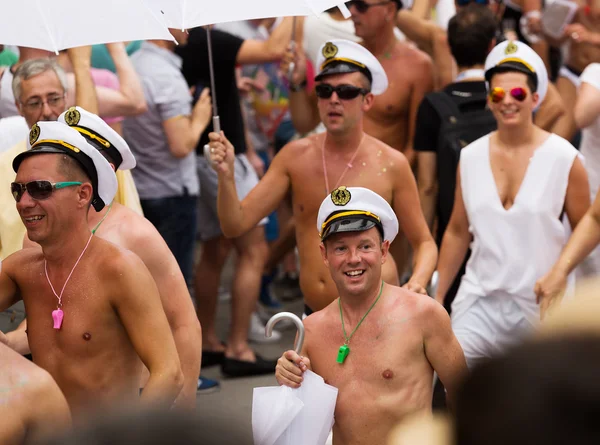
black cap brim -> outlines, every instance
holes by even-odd
[[[49,146],[43,146],[38,148],[32,149],[21,153],[14,158],[12,165],[14,172],[17,173],[20,165],[23,161],[25,159],[31,156],[41,154],[66,154],[65,151],[55,147]]]
[[[339,74],[344,74],[356,72],[360,72],[364,74],[371,83],[372,81],[372,77],[371,73],[367,68],[363,68],[358,66],[351,63],[341,61],[339,62],[331,62],[315,77],[315,81],[321,81],[325,77],[330,75]]]
[[[354,232],[359,232],[368,230],[374,227],[377,227],[383,237],[383,226],[373,218],[365,215],[356,215],[358,216],[345,217],[331,222],[323,231],[322,240],[324,240],[335,233]]]
[[[529,76],[533,79],[536,91],[537,91],[538,81],[537,74],[530,69],[525,65],[521,63],[514,61],[508,61],[494,67],[486,71],[485,76],[486,81],[490,82],[493,75],[495,74],[514,71],[520,72]]]

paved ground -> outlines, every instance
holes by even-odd
[[[210,394],[199,395],[197,401],[198,415],[206,419],[218,419],[229,418],[231,425],[240,430],[247,432],[248,437],[252,437],[251,422],[253,387],[272,386],[278,385],[273,375],[245,378],[227,379],[223,377],[218,366],[202,370],[202,374],[207,377],[219,380],[221,384],[220,390]],[[282,352],[293,347],[295,335],[295,327],[281,330],[279,323],[276,328],[284,334],[279,342],[270,344],[254,344],[255,350],[265,358],[278,358]],[[229,323],[229,314],[230,306],[228,302],[220,302],[218,307],[217,328],[222,339],[226,339],[226,334]],[[301,315],[303,304],[301,300],[296,300],[290,303],[284,303],[285,310]],[[231,278],[231,266],[229,266],[223,278],[223,285],[228,288]]]

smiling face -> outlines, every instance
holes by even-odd
[[[381,273],[382,265],[386,260],[389,247],[389,241],[382,242],[380,232],[374,227],[368,230],[359,232],[343,232],[330,235],[321,246],[321,251],[324,262],[329,269],[332,278],[336,285],[340,295],[360,295],[370,291],[381,283]]]
[[[496,119],[499,126],[506,126],[510,127],[519,126],[532,121],[532,114],[534,109],[538,102],[539,97],[537,93],[533,93],[528,83],[528,76],[523,73],[510,71],[493,75],[490,81],[490,91],[495,88],[501,88],[505,91],[504,98],[495,104],[488,95],[488,104]],[[526,96],[524,100],[520,101],[513,97],[510,92],[515,88],[521,88],[525,90]]]
[[[334,91],[330,98],[318,98],[318,107],[321,120],[329,133],[336,134],[343,134],[353,127],[361,120],[363,116],[373,105],[374,96],[372,93],[360,94],[353,99],[345,100],[340,99],[337,93]],[[327,75],[317,84],[323,84],[330,85],[334,87],[341,85],[349,85],[359,88],[365,88],[368,82],[365,76],[359,72]]]
[[[16,204],[17,210],[26,228],[29,239],[35,242],[41,243],[55,237],[67,228],[71,226],[70,222],[75,218],[82,218],[81,212],[87,216],[87,209],[92,196],[92,187],[90,183],[85,181],[85,177],[75,174],[65,174],[64,168],[61,163],[64,162],[59,154],[41,154],[25,158],[20,165],[15,182],[23,184],[38,180],[45,180],[54,183],[59,182],[76,181],[85,182],[79,186],[74,186],[53,190],[49,198],[41,200],[33,199],[26,191]]]

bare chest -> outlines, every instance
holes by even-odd
[[[309,353],[314,370],[328,382],[341,390],[346,389],[350,392],[368,390],[383,391],[398,390],[410,382],[411,364],[424,363],[425,359],[422,335],[409,318],[388,316],[383,311],[370,320],[366,318],[356,331],[351,335],[357,323],[345,322],[346,335],[351,337],[346,341],[340,321],[322,327],[318,334],[319,339],[317,348],[310,347]],[[348,352],[342,354],[340,348],[344,348]]]
[[[394,161],[385,155],[384,151],[374,147],[364,146],[360,148],[358,153],[353,158],[353,153],[342,155],[327,153],[323,157],[320,145],[311,149],[311,156],[303,158],[302,161],[291,167],[290,171],[292,186],[294,216],[299,221],[314,226],[319,208],[323,200],[331,191],[339,186],[357,186],[369,188],[384,197],[388,202],[392,201]]]
[[[408,74],[409,70],[404,69],[400,66],[402,63],[401,59],[395,60],[382,59],[381,62],[388,76],[388,89],[382,94],[376,96],[373,107],[367,112],[366,116],[369,123],[384,123],[391,124],[407,118],[409,114],[410,106],[410,100],[413,88],[413,80]]]
[[[357,443],[381,443],[378,433],[385,435],[389,429],[406,415],[430,408],[432,395],[431,384],[433,372],[425,357],[421,333],[410,325],[410,321],[393,320],[394,325],[390,326],[390,320],[383,319],[360,327],[352,338],[348,346],[350,350],[342,364],[337,362],[339,348],[345,343],[339,326],[325,330],[318,335],[322,340],[318,348],[310,347],[309,354],[314,371],[323,377],[325,381],[338,389],[338,396],[335,413],[337,429],[333,432]],[[353,439],[358,437],[365,438],[360,442]],[[377,425],[377,429],[373,431],[373,425]]]
[[[28,336],[32,352],[37,357],[57,357],[59,353],[74,357],[91,357],[104,349],[112,342],[120,343],[127,337],[115,311],[111,306],[105,283],[101,283],[97,276],[88,265],[81,264],[74,272],[67,284],[62,295],[60,308],[63,313],[60,329],[54,329],[53,311],[59,309],[59,300],[51,288],[42,264],[31,271],[27,280],[19,284],[28,316]],[[60,295],[66,279],[65,274],[57,274],[52,282],[56,294]]]

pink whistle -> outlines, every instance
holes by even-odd
[[[53,329],[61,329],[64,314],[61,308],[56,310],[52,311],[52,316],[54,323]]]

